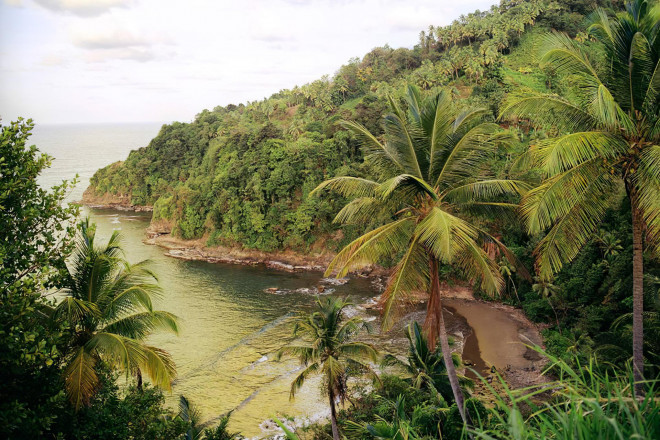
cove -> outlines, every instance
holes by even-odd
[[[179,260],[166,256],[163,248],[142,243],[151,214],[86,208],[85,213],[97,224],[99,236],[106,240],[114,230],[119,230],[127,257],[133,262],[149,259],[165,294],[157,303],[157,308],[175,313],[180,318],[181,330],[179,335],[157,334],[150,338],[154,344],[169,351],[176,363],[178,376],[173,385],[172,393],[166,393],[168,404],[177,407],[179,395],[184,395],[200,408],[204,420],[212,421],[221,414],[233,410],[231,427],[249,436],[262,435],[263,421],[275,415],[301,416],[313,418],[325,417],[327,410],[325,401],[319,394],[319,379],[313,377],[293,401],[289,399],[289,384],[301,368],[295,360],[275,361],[276,353],[289,340],[291,333],[291,318],[298,313],[310,311],[314,305],[316,286],[323,285],[325,294],[347,297],[355,305],[346,311],[350,314],[359,314],[371,323],[375,334],[370,336],[379,348],[405,356],[406,343],[402,328],[413,318],[423,323],[423,315],[417,312],[407,316],[386,334],[379,334],[378,312],[360,306],[371,301],[378,293],[368,279],[356,278],[343,285],[323,284],[320,272],[284,272],[260,266],[247,266]],[[480,302],[455,299],[445,299],[448,327],[456,327],[461,321],[473,329],[467,332],[464,357],[483,372],[492,365],[502,368],[509,364],[518,366],[530,362],[524,358],[525,348],[519,342],[521,325],[504,310]],[[277,288],[278,294],[266,293],[270,288]]]

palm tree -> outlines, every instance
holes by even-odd
[[[501,199],[522,194],[527,186],[523,183],[505,179],[487,178],[485,163],[496,153],[500,144],[511,141],[511,136],[501,132],[498,124],[483,122],[488,111],[483,109],[457,110],[452,104],[448,91],[423,99],[417,87],[408,86],[408,113],[404,113],[394,99],[389,100],[391,113],[384,117],[384,138],[383,142],[358,123],[345,122],[345,126],[351,130],[362,140],[368,160],[380,181],[351,177],[337,177],[324,182],[314,190],[330,189],[352,199],[336,216],[335,222],[344,223],[367,224],[376,217],[387,214],[391,221],[364,234],[341,250],[328,267],[326,277],[335,272],[339,278],[351,271],[392,258],[400,259],[389,279],[380,303],[383,313],[383,328],[390,328],[398,311],[413,292],[428,292],[429,298],[424,326],[430,349],[435,347],[438,335],[456,403],[464,417],[463,398],[453,363],[442,312],[439,264],[452,265],[462,270],[466,278],[478,282],[481,289],[490,294],[497,294],[504,285],[496,263],[490,259],[483,247],[486,243],[497,245],[505,255],[514,258],[499,241],[466,218],[469,212],[492,212],[517,206]]]
[[[644,246],[653,257],[660,257],[660,111],[660,30],[659,9],[645,0],[636,0],[626,4],[625,13],[610,18],[603,10],[597,9],[589,32],[603,51],[593,51],[605,55],[605,62],[595,63],[583,48],[565,34],[551,33],[544,38],[541,59],[542,65],[554,68],[558,74],[570,78],[572,85],[571,99],[536,93],[513,97],[502,113],[530,119],[535,123],[553,126],[560,135],[530,147],[530,155],[543,172],[544,182],[525,197],[522,211],[530,233],[549,231],[536,250],[538,271],[542,277],[548,278],[561,269],[564,263],[571,261],[596,232],[617,187],[623,187],[631,206],[633,249],[633,366],[638,397],[643,393],[643,255]]]
[[[512,275],[516,272],[516,267],[503,257],[498,263],[499,268],[498,269],[501,275],[505,278],[506,282],[505,289],[509,290],[508,289],[509,282],[513,288],[515,294],[519,304],[521,304],[516,285]]]
[[[533,291],[540,295],[541,297],[546,298],[554,314],[556,319],[556,324],[559,332],[561,335],[561,328],[559,322],[557,313],[553,303],[555,297],[556,299],[561,290],[558,286],[554,284],[554,280],[551,278],[543,278],[537,275],[534,279],[534,283],[532,286]]]
[[[443,399],[449,402],[453,400],[452,392],[442,354],[440,348],[430,349],[418,323],[414,321],[406,327],[406,336],[409,342],[409,348],[407,360],[402,360],[392,355],[385,355],[384,364],[403,367],[413,387],[432,391],[441,395]],[[459,383],[463,388],[472,386],[472,381],[465,377],[460,376]],[[452,358],[455,367],[460,365],[460,357],[453,353]]]
[[[616,256],[623,250],[623,246],[621,244],[621,240],[616,237],[614,233],[606,231],[601,229],[595,239],[601,249],[603,253],[603,257],[604,261],[609,261],[610,258]]]
[[[175,374],[174,365],[168,353],[161,349],[147,345],[144,339],[154,331],[163,329],[178,333],[177,318],[171,313],[153,310],[152,299],[161,293],[154,274],[148,269],[145,262],[131,265],[122,256],[118,232],[114,232],[105,246],[97,246],[95,242],[96,227],[86,219],[81,223],[68,269],[67,287],[63,289],[64,297],[54,311],[53,318],[66,320],[71,326],[73,333],[64,370],[66,392],[76,409],[89,401],[99,384],[95,368],[100,361],[106,362],[110,367],[141,377],[141,371],[145,371],[156,385],[168,389]]]
[[[318,298],[317,303],[319,310],[307,315],[301,315],[295,323],[293,335],[302,337],[302,343],[294,343],[281,349],[278,355],[289,354],[297,357],[305,368],[292,382],[290,394],[292,399],[309,376],[316,373],[322,374],[330,404],[333,439],[340,440],[336,416],[336,398],[343,403],[347,396],[347,380],[350,374],[365,372],[375,377],[374,371],[363,361],[367,359],[376,362],[377,352],[374,347],[366,343],[352,340],[359,331],[366,328],[365,323],[356,317],[345,319],[343,310],[351,304],[340,299],[329,298],[323,299]]]

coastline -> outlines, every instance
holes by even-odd
[[[165,255],[174,258],[192,261],[205,261],[211,263],[222,263],[254,266],[259,265],[288,272],[295,272],[310,271],[323,272],[334,256],[332,253],[313,255],[304,255],[292,251],[266,252],[255,250],[248,250],[237,247],[215,246],[207,246],[204,239],[188,240],[177,238],[168,233],[156,232],[149,228],[145,231],[147,236],[142,242],[146,244],[158,246],[166,250]]]

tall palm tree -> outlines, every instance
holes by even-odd
[[[549,231],[536,249],[538,272],[544,278],[549,278],[567,262],[571,261],[596,232],[617,187],[623,187],[631,206],[633,249],[633,363],[637,396],[643,392],[643,248],[654,258],[660,257],[660,114],[660,10],[645,0],[636,0],[626,4],[625,13],[610,18],[603,10],[596,10],[589,32],[596,41],[600,50],[587,50],[564,34],[554,33],[545,36],[541,53],[541,65],[553,67],[558,74],[570,79],[572,86],[570,98],[536,93],[513,97],[502,113],[530,119],[535,123],[552,126],[559,135],[530,147],[529,155],[543,172],[544,182],[525,197],[522,211],[530,233]],[[605,60],[594,61],[590,53],[602,54]]]
[[[370,344],[352,340],[365,327],[365,323],[356,317],[345,319],[344,309],[351,304],[340,299],[330,298],[322,299],[318,298],[317,303],[319,310],[307,315],[300,316],[294,325],[294,335],[302,338],[302,342],[296,342],[281,349],[278,355],[289,354],[297,357],[305,367],[292,383],[290,392],[292,399],[310,375],[319,373],[323,376],[331,411],[331,420],[333,439],[340,440],[336,416],[336,398],[343,402],[347,396],[347,380],[349,375],[364,372],[375,376],[375,372],[363,361],[370,360],[376,362],[378,352]]]
[[[491,212],[516,207],[505,198],[523,193],[526,187],[525,183],[488,176],[486,162],[493,157],[501,144],[509,142],[512,137],[501,132],[497,124],[483,121],[489,111],[482,109],[459,110],[455,108],[447,91],[423,99],[418,89],[410,85],[407,96],[408,112],[404,112],[393,98],[389,100],[391,113],[384,117],[384,142],[379,139],[358,123],[345,121],[345,126],[357,135],[366,150],[365,160],[369,162],[377,175],[378,181],[352,177],[337,177],[324,182],[314,190],[330,189],[352,199],[337,215],[334,221],[342,223],[368,224],[375,216],[387,214],[391,221],[364,234],[341,250],[328,267],[326,277],[335,272],[339,278],[351,271],[392,258],[398,258],[399,262],[393,270],[381,299],[384,329],[390,328],[400,305],[405,305],[410,295],[416,292],[427,292],[429,296],[425,326],[429,347],[434,348],[439,337],[454,396],[462,416],[464,416],[464,401],[453,364],[442,311],[439,264],[452,265],[461,270],[468,279],[478,282],[482,290],[493,295],[499,292],[504,284],[497,265],[484,250],[485,243],[495,244],[506,256],[512,257],[503,244],[477,225],[467,220],[470,212]]]
[[[447,369],[440,349],[430,349],[418,323],[415,321],[406,327],[406,336],[409,342],[408,359],[402,360],[391,354],[384,357],[384,363],[388,365],[399,366],[404,369],[413,387],[420,389],[426,389],[440,394],[448,403],[453,400],[452,390],[448,378]],[[463,389],[472,386],[472,381],[465,377],[459,377],[459,383]],[[456,355],[452,355],[454,366],[460,365],[460,358]]]
[[[168,389],[175,374],[174,365],[169,354],[163,350],[146,344],[145,340],[153,331],[162,329],[178,333],[177,318],[171,313],[153,310],[152,299],[161,293],[154,274],[148,269],[145,262],[130,264],[124,259],[119,243],[119,234],[115,231],[105,246],[95,244],[96,227],[86,219],[81,224],[75,243],[75,250],[70,260],[67,287],[62,291],[65,295],[54,311],[54,318],[67,320],[73,330],[73,337],[68,349],[67,365],[64,370],[66,391],[71,401],[77,409],[92,397],[99,383],[95,368],[100,360],[127,374],[136,374],[140,377],[142,371],[146,372],[156,385]]]

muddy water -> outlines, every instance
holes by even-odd
[[[443,302],[448,310],[463,317],[473,332],[465,339],[464,346],[463,359],[471,362],[474,369],[480,373],[486,373],[493,366],[499,370],[505,370],[507,366],[517,369],[523,369],[537,365],[540,358],[537,354],[529,349],[526,345],[540,345],[541,341],[537,332],[533,331],[527,324],[509,310],[496,307],[492,304],[477,301],[457,300],[448,299]]]

